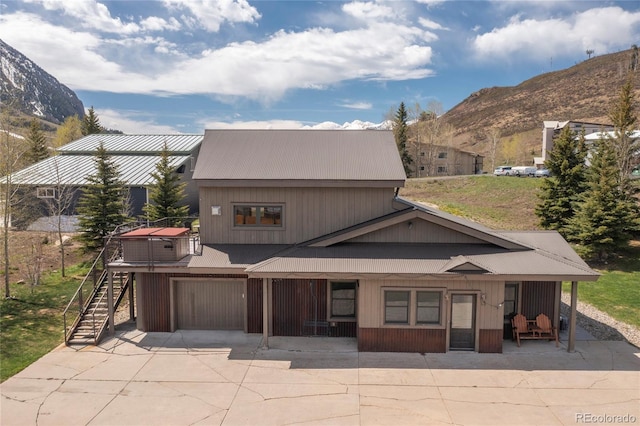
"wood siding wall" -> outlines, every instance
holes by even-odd
[[[358,350],[364,352],[407,352],[430,353],[441,353],[446,352],[446,329],[411,329],[389,328],[360,328],[358,331]]]
[[[263,294],[263,286],[262,279],[257,279],[253,278],[247,280],[247,333],[263,333],[263,302],[262,298]]]
[[[359,310],[358,322],[360,328],[376,328],[384,326],[384,311],[383,288],[390,287],[400,287],[425,290],[438,290],[450,292],[465,292],[478,294],[477,313],[477,319],[476,328],[481,329],[503,329],[503,308],[501,304],[504,299],[504,282],[468,281],[449,281],[401,280],[361,280],[359,290],[359,306],[367,308]],[[442,328],[446,326],[450,309],[450,304],[449,300],[444,300],[442,310]],[[480,295],[485,294],[485,302],[483,305]]]
[[[523,282],[521,286],[522,296],[521,313],[529,319],[535,319],[538,314],[542,313],[548,316],[553,322],[556,315],[556,282],[538,282],[531,281],[527,282]],[[555,321],[554,326],[558,325]]]
[[[141,297],[138,298],[138,310],[143,320],[138,326],[142,331],[149,332],[171,332],[170,291],[169,275],[165,274],[136,273],[136,285],[142,287],[140,290]]]
[[[381,243],[399,242],[406,243],[446,243],[473,244],[484,243],[481,240],[444,227],[437,224],[427,222],[423,220],[409,220],[390,227],[361,236],[353,239],[352,242]],[[411,227],[408,226],[411,221]]]
[[[312,239],[392,212],[393,188],[217,188],[201,187],[200,192],[200,230],[202,243],[259,244],[291,244]],[[252,204],[252,203],[283,204],[283,228],[242,228],[234,227],[233,204]],[[220,206],[223,214],[216,216],[211,215],[211,206]]]
[[[304,330],[304,321],[326,321],[327,315],[326,305],[327,286],[327,280],[283,279],[273,279],[273,336],[299,336],[310,334],[310,330]]]
[[[503,329],[494,330],[480,329],[479,332],[479,341],[478,352],[483,353],[502,353],[503,335]]]

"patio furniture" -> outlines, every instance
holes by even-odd
[[[544,314],[540,314],[536,317],[535,326],[531,328],[534,338],[539,339],[555,340],[556,344],[557,348],[559,344],[558,336],[557,327],[553,327],[551,322],[549,318]]]
[[[513,317],[511,321],[512,323],[513,337],[517,342],[518,348],[520,345],[520,339],[533,339],[533,334],[530,328],[530,321],[527,320],[525,316],[521,314],[518,314]]]

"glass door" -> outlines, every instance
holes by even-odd
[[[450,350],[475,350],[475,324],[476,294],[451,294],[450,336]]]

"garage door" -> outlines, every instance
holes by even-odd
[[[181,281],[176,283],[176,317],[178,329],[211,330],[244,330],[244,281]]]

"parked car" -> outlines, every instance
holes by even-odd
[[[535,177],[550,177],[551,175],[550,171],[547,169],[540,169],[535,172]]]
[[[534,176],[537,170],[535,167],[525,166],[515,166],[517,167],[512,167],[512,174],[519,177],[523,176],[527,176],[532,177]]]
[[[512,166],[502,166],[495,168],[495,169],[493,173],[495,176],[508,176],[512,174]]]

